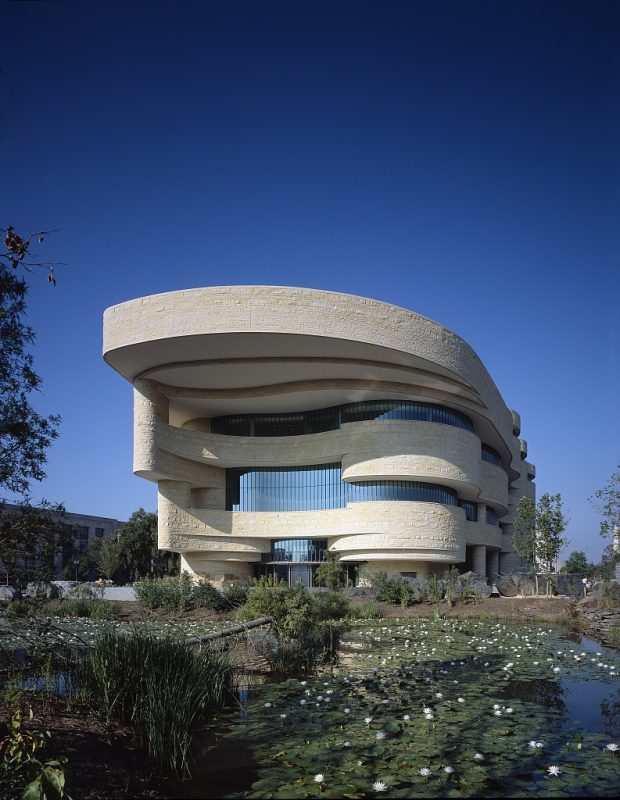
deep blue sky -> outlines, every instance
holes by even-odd
[[[571,519],[568,545],[598,559],[603,545],[588,497],[606,482],[620,460],[619,416],[620,282],[618,269],[620,202],[620,4],[616,2],[403,2],[287,1],[237,2],[2,2],[0,224],[29,229],[60,227],[39,253],[66,263],[53,290],[39,273],[30,277],[29,320],[38,333],[34,362],[45,383],[37,407],[63,415],[62,434],[49,453],[47,481],[33,485],[33,497],[64,501],[69,510],[125,518],[138,507],[156,508],[156,487],[131,475],[132,388],[101,360],[101,320],[104,307],[138,296],[189,287],[242,283],[310,286],[368,296],[408,307],[454,330],[476,349],[508,404],[520,412],[539,491],[561,492]]]

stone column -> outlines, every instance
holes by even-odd
[[[188,481],[160,480],[158,484],[158,548],[175,550],[174,541],[175,533],[184,533],[179,530],[179,512],[190,508],[191,502],[191,485]]]
[[[499,576],[499,551],[489,549],[487,552],[487,564],[488,576],[491,580],[495,581]]]
[[[486,524],[486,503],[477,503],[477,519],[478,523],[482,524]]]
[[[486,578],[486,545],[478,545],[472,547],[472,571]]]

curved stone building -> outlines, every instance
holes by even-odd
[[[268,573],[312,586],[314,571],[328,549],[336,552],[353,579],[360,564],[418,578],[441,573],[452,564],[492,577],[519,564],[510,547],[512,514],[521,495],[534,496],[534,467],[526,461],[527,443],[521,439],[519,414],[508,409],[479,357],[461,338],[439,324],[403,308],[361,297],[311,289],[264,286],[207,287],[144,297],[108,308],[104,316],[104,359],[134,385],[134,472],[159,484],[159,547],[180,552],[184,569],[218,583]]]

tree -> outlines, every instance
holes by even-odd
[[[529,498],[522,497],[518,503],[513,528],[512,548],[528,563],[532,575],[536,576],[540,568],[547,578],[547,587],[549,591],[549,579],[559,552],[565,541],[562,536],[568,522],[562,510],[562,502],[560,494],[551,495],[547,493],[542,495],[537,505]],[[538,594],[538,582],[536,578],[537,588]]]
[[[534,501],[527,497],[521,497],[518,503],[513,524],[512,545],[513,550],[526,562],[533,575],[536,568],[536,507]]]
[[[617,564],[620,563],[620,552],[615,550],[613,544],[609,544],[604,548],[601,560],[595,567],[595,573],[596,577],[606,581],[615,579],[615,569]]]
[[[41,380],[33,369],[33,359],[26,349],[34,342],[35,334],[25,322],[27,284],[15,272],[20,265],[27,269],[33,266],[46,266],[42,263],[29,260],[31,242],[35,234],[24,240],[10,227],[5,230],[4,251],[0,251],[0,488],[26,496],[32,479],[39,480],[45,477],[46,451],[58,434],[57,429],[61,418],[56,415],[43,417],[31,406],[29,396],[33,390],[39,389]],[[38,236],[41,241],[46,232],[39,232]],[[55,283],[51,268],[49,273]]]
[[[149,576],[162,576],[168,574],[177,574],[179,558],[178,554],[166,551],[160,551],[157,546],[157,514],[140,508],[132,514],[129,520],[121,526],[117,532],[117,537],[120,547],[120,554],[121,562],[126,568],[130,581]]]
[[[0,507],[0,561],[10,580],[24,581],[31,579],[49,579],[55,574],[55,555],[60,551],[64,556],[73,552],[73,534],[62,522],[64,509],[61,505],[54,505],[44,502],[38,507],[25,503],[15,508]]]
[[[578,574],[588,578],[593,576],[595,570],[595,566],[588,562],[584,551],[572,551],[569,556],[564,567],[562,567],[561,572],[568,574]]]
[[[560,551],[566,541],[562,536],[568,522],[563,512],[561,495],[557,493],[553,495],[546,493],[541,496],[536,507],[536,560],[548,579],[554,571],[554,566]]]
[[[122,582],[119,578],[119,574],[125,567],[122,545],[115,536],[111,536],[99,541],[99,546],[97,551],[94,556],[98,571],[104,578],[118,582]]]
[[[324,586],[333,591],[335,591],[343,586],[343,569],[336,553],[327,549],[325,553],[325,560],[316,568],[315,578],[317,585]]]
[[[603,516],[603,520],[600,524],[600,533],[604,538],[612,536],[612,545],[614,535],[620,534],[620,463],[619,463],[617,472],[613,473],[604,488],[597,490],[590,499],[597,511]]]

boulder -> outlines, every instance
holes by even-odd
[[[36,581],[28,583],[26,588],[23,593],[24,597],[36,599],[52,599],[58,597],[58,589],[50,581]]]
[[[520,592],[512,577],[512,576],[498,578],[495,584],[498,590],[502,596],[511,597],[517,596]]]
[[[4,585],[6,586],[0,586],[0,601],[12,601],[20,597],[20,593],[13,587]]]
[[[489,597],[491,593],[491,587],[488,583],[487,580],[479,577],[475,577],[470,580],[470,585],[474,592],[479,595],[485,597]]]

